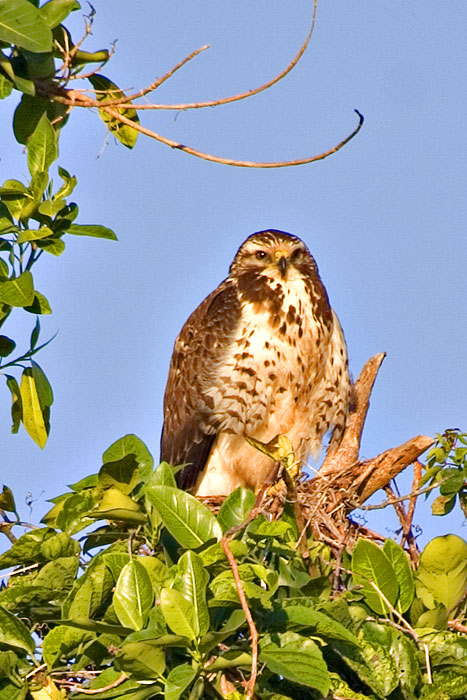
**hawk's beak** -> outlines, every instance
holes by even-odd
[[[280,271],[281,275],[281,276],[284,280],[286,277],[287,270],[288,266],[288,260],[286,256],[282,255],[277,259],[277,265]]]

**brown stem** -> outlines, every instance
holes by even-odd
[[[236,560],[229,547],[228,539],[225,535],[221,541],[222,546],[226,555],[232,570],[238,594],[250,631],[251,637],[252,659],[250,680],[247,685],[247,689],[246,698],[250,699],[254,697],[254,689],[256,681],[257,673],[258,645],[258,634],[245,595],[240,577]]]

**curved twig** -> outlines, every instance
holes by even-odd
[[[311,23],[309,31],[304,42],[296,55],[286,68],[272,79],[258,87],[229,97],[220,99],[193,103],[141,105],[127,104],[132,100],[137,99],[136,95],[125,99],[127,100],[120,105],[121,107],[145,110],[177,110],[177,111],[217,106],[232,103],[250,97],[268,89],[277,83],[290,73],[306,51],[315,27],[318,0],[314,0],[313,5],[313,11]],[[208,47],[203,47],[200,51]]]
[[[352,139],[357,135],[363,125],[364,117],[358,110],[354,110],[357,114],[359,118],[359,122],[356,128],[347,137],[334,147],[317,155],[309,157],[286,161],[263,162],[236,160],[213,155],[200,151],[167,138],[129,119],[115,110],[109,107],[100,107],[106,112],[114,118],[142,133],[164,144],[205,160],[231,166],[254,168],[273,168],[286,167],[306,164],[324,159],[338,151]]]

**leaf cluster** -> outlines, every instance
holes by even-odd
[[[201,501],[176,487],[173,468],[163,462],[156,469],[145,445],[135,435],[126,435],[104,453],[100,470],[70,486],[70,491],[56,498],[41,526],[22,535],[0,558],[0,568],[14,568],[0,593],[0,700],[47,697],[86,698],[91,690],[103,698],[190,700],[197,698],[245,698],[245,682],[252,664],[252,642],[234,576],[221,542],[225,534],[245,522],[256,500],[253,493],[240,487],[227,498],[216,516]],[[308,538],[309,559],[304,558],[298,545],[300,535],[292,508],[288,504],[279,520],[272,522],[260,513],[238,531],[229,543],[259,636],[259,665],[254,697],[269,700],[340,698],[407,700],[464,698],[467,693],[467,640],[453,625],[466,614],[467,544],[455,535],[434,538],[422,552],[417,570],[413,572],[404,549],[391,539],[381,548],[368,539],[360,539],[352,552],[343,552],[341,566],[329,546]],[[13,495],[6,489],[0,507],[15,513]]]
[[[57,90],[64,78],[56,62],[58,57],[63,66],[63,41],[67,46],[67,52],[73,51],[74,45],[62,22],[70,12],[81,7],[75,0],[51,0],[40,7],[26,0],[1,0],[0,5],[0,100],[15,92],[22,95],[13,119],[14,136],[19,143],[26,146],[29,180],[7,179],[0,187],[0,329],[15,308],[37,316],[53,313],[48,300],[35,286],[32,269],[44,253],[58,257],[64,252],[66,236],[75,235],[116,239],[114,232],[104,226],[76,224],[78,205],[70,199],[78,180],[62,167],[58,167],[59,184],[56,188],[49,171],[59,156],[59,139],[61,130],[67,121],[67,107],[41,96],[41,86],[52,83]],[[17,433],[21,422],[29,435],[40,447],[44,447],[50,430],[50,409],[53,399],[52,389],[44,372],[32,358],[51,341],[39,344],[40,323],[37,317],[30,339],[29,347],[15,356],[16,341],[7,335],[0,335],[0,366],[12,399],[12,432]],[[75,48],[67,76],[88,62],[107,59],[108,52],[88,54]],[[9,373],[14,369],[22,371],[18,378]]]
[[[449,429],[442,434],[438,434],[436,442],[427,455],[427,469],[420,485],[428,484],[431,486],[439,484],[440,495],[434,501],[432,505],[432,515],[444,515],[452,511],[457,501],[465,516],[467,517],[467,434],[457,429]]]

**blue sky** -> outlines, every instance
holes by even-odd
[[[132,152],[108,139],[98,114],[75,110],[62,136],[59,163],[78,177],[79,223],[101,223],[115,229],[119,243],[70,236],[62,258],[43,257],[36,269],[36,285],[51,302],[54,314],[43,320],[44,338],[59,330],[56,340],[37,358],[51,380],[55,393],[50,440],[43,452],[23,433],[10,436],[9,393],[0,385],[1,482],[13,487],[23,518],[36,520],[49,508],[45,500],[65,491],[66,485],[100,468],[100,456],[112,441],[132,431],[142,438],[158,459],[162,399],[173,341],[187,315],[223,279],[238,245],[252,232],[272,226],[301,236],[311,249],[345,332],[354,376],[369,356],[384,350],[388,354],[377,381],[361,448],[366,459],[415,435],[467,427],[465,350],[467,346],[466,299],[466,96],[465,83],[467,6],[464,0],[376,3],[372,0],[321,0],[315,31],[309,49],[293,72],[267,92],[234,105],[184,112],[144,112],[142,123],[170,138],[218,155],[249,160],[284,160],[318,153],[336,144],[356,126],[355,107],[365,115],[364,129],[344,150],[320,163],[280,170],[249,170],[208,163],[141,137]],[[158,90],[153,101],[168,103],[213,99],[253,88],[282,70],[296,53],[308,30],[311,2],[270,0],[186,3],[93,0],[97,14],[88,50],[102,49],[118,38],[116,54],[103,72],[125,89],[143,88],[193,50],[207,43],[211,46]],[[422,527],[421,541],[452,531],[467,537],[460,515],[434,519],[420,500],[415,520]],[[4,135],[0,148],[0,179],[27,178],[26,158],[12,137]],[[25,342],[33,325],[18,311],[3,331]],[[370,517],[369,525],[389,536],[397,525],[388,510]],[[0,102],[0,120],[7,135],[15,103],[12,99]],[[76,39],[81,33],[81,18],[76,12],[72,22]],[[400,491],[407,492],[411,475],[398,479]],[[28,491],[34,500],[32,515],[23,502]]]

